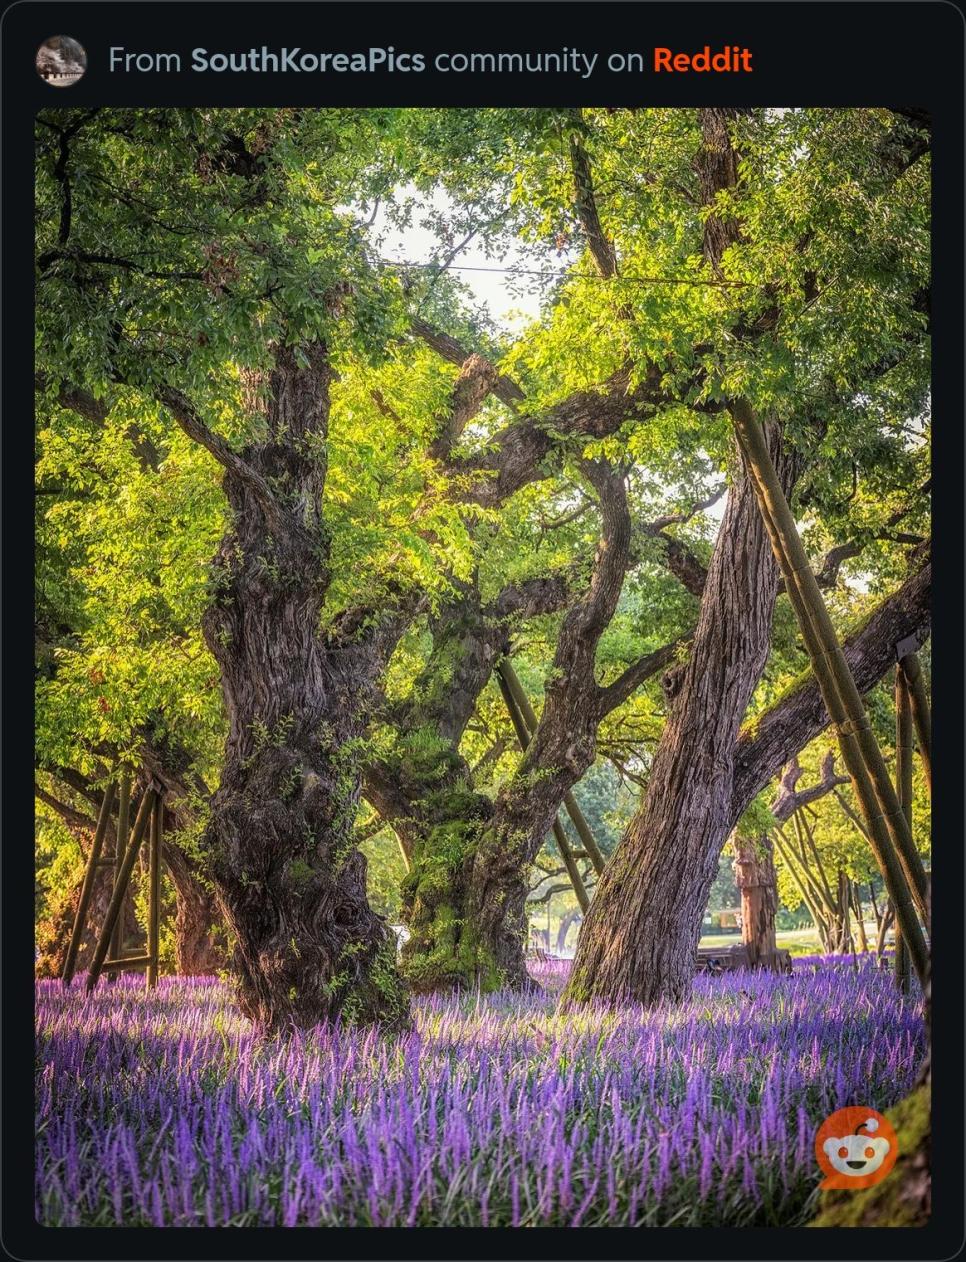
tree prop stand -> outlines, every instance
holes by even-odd
[[[113,869],[113,889],[104,922],[99,933],[86,980],[87,994],[93,991],[102,973],[142,968],[146,970],[146,986],[150,989],[156,986],[158,977],[160,928],[160,893],[163,829],[163,793],[155,783],[149,783],[141,798],[134,823],[128,836],[130,809],[130,781],[126,776],[109,784],[102,800],[61,977],[64,987],[69,986],[75,974],[78,956],[97,876],[102,869]],[[149,902],[147,949],[145,954],[124,956],[123,952],[121,915],[134,867],[146,834],[149,846],[148,872]],[[101,855],[116,797],[118,803],[117,838],[114,857]]]
[[[811,568],[769,453],[760,424],[746,400],[738,399],[730,407],[735,432],[750,472],[759,508],[786,586],[822,697],[838,736],[840,749],[866,822],[869,839],[895,909],[896,918],[914,969],[924,987],[928,973],[928,951],[916,911],[927,917],[928,887],[922,861],[915,849],[908,820],[897,795]]]

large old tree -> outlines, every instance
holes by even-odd
[[[699,924],[724,839],[763,782],[759,771],[749,773],[749,750],[740,740],[741,726],[767,661],[779,576],[747,472],[737,451],[733,455],[728,508],[718,536],[689,660],[683,671],[653,763],[646,796],[602,882],[583,933],[568,990],[571,997],[631,998],[644,1002],[683,995],[689,983]],[[755,398],[766,417],[765,438],[785,494],[790,498],[838,427],[833,409],[867,409],[869,441],[911,446],[906,424],[916,416],[917,393],[904,400],[908,414],[882,418],[868,402],[883,378],[900,374],[922,338],[922,289],[914,275],[888,292],[890,323],[900,335],[889,350],[855,340],[850,364],[838,366],[842,346],[827,346],[817,337],[805,346],[785,333],[790,304],[800,312],[796,298],[819,308],[833,281],[826,259],[809,257],[824,234],[822,224],[808,217],[798,224],[787,248],[806,260],[769,286],[767,299],[754,313],[738,311],[734,333],[741,350],[740,369],[720,372],[720,390]],[[700,110],[701,144],[696,160],[704,216],[702,254],[708,270],[724,281],[745,256],[754,257],[761,196],[755,125],[742,143],[736,110]],[[864,182],[866,205],[887,220],[892,201],[920,195],[910,169],[925,149],[917,130],[905,149],[889,136],[852,155],[852,178]],[[892,246],[880,237],[863,238],[852,223],[837,249],[837,266],[858,273],[875,265],[864,255],[889,254]],[[920,606],[911,619],[884,633],[890,656],[903,637],[923,636],[927,610]],[[767,365],[779,356],[791,393],[787,400],[767,381]],[[844,315],[832,300],[826,336],[845,334]],[[858,684],[867,687],[884,673],[885,660],[870,680],[859,662],[852,665]],[[802,745],[800,730],[788,758]]]
[[[646,787],[638,817],[600,882],[583,936],[572,994],[680,995],[718,853],[741,814],[828,720],[809,678],[774,700],[773,689],[805,662],[782,606],[779,577],[725,419],[727,398],[740,390],[766,414],[772,455],[807,524],[816,571],[831,591],[849,562],[865,567],[865,622],[848,631],[848,653],[861,688],[871,688],[894,661],[895,639],[927,633],[929,572],[922,550],[928,190],[922,120],[887,111],[757,111],[738,120],[722,111],[99,111],[56,113],[39,119],[38,364],[44,575],[40,623],[41,791],[74,811],[120,759],[153,767],[179,809],[188,874],[210,882],[233,941],[243,1007],[267,1029],[331,1017],[405,1024],[408,1010],[389,929],[369,908],[356,816],[362,796],[396,834],[406,858],[404,974],[413,987],[521,983],[530,870],[561,803],[604,750]],[[473,237],[499,257],[528,256],[546,295],[541,314],[512,346],[475,314],[446,271]],[[383,263],[375,233],[379,213],[404,226],[418,210],[440,243],[434,264],[417,270]],[[525,753],[516,748],[492,673],[510,655],[521,665],[536,715]]]

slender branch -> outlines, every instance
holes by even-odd
[[[829,718],[814,676],[810,671],[800,684],[742,731],[735,748],[735,770],[732,807],[735,819],[739,817],[754,797],[795,753],[804,747],[828,725]],[[915,637],[921,644],[928,637],[930,620],[931,566],[927,563],[907,580],[893,595],[885,599],[863,625],[844,640],[843,650],[860,692],[868,692],[895,665],[897,644],[906,638]]]
[[[157,399],[166,407],[189,438],[206,448],[224,468],[241,482],[247,485],[264,513],[266,521],[276,528],[283,526],[281,509],[264,478],[246,461],[228,445],[224,439],[208,427],[183,392],[171,386],[159,386],[155,392]]]
[[[44,251],[37,258],[37,268],[42,273],[47,273],[48,269],[54,262],[64,261],[115,267],[142,275],[149,279],[170,280],[205,280],[205,273],[200,271],[184,271],[180,270],[154,271],[143,266],[130,259],[112,255],[62,249]]]

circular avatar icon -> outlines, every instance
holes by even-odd
[[[35,59],[35,64],[38,74],[50,85],[56,87],[68,87],[74,84],[84,75],[87,65],[87,56],[85,50],[78,41],[68,36],[57,35],[49,38],[38,49]]]
[[[898,1155],[898,1142],[894,1129],[886,1118],[876,1110],[861,1106],[851,1106],[834,1111],[820,1126],[815,1139],[815,1151],[819,1166],[826,1177],[820,1185],[821,1189],[862,1189],[878,1183],[892,1171]]]

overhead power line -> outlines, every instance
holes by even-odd
[[[478,273],[494,273],[552,279],[571,278],[609,284],[620,283],[651,285],[674,285],[720,287],[764,287],[765,282],[748,282],[692,277],[675,278],[620,275],[608,278],[590,274],[573,273],[563,269],[558,271],[548,270],[460,265],[450,264],[443,266],[432,263],[416,263],[387,260],[380,260],[383,267],[410,270],[427,270],[436,273],[455,270]]]

